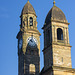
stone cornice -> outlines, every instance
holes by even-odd
[[[38,30],[34,29],[26,29],[28,30],[24,30],[23,32],[28,33],[33,33],[28,31],[34,31],[37,32],[33,34],[37,34],[38,33],[41,37],[41,34]]]
[[[33,29],[29,29],[25,30],[21,29],[18,33],[16,37],[18,40],[19,35],[21,35],[23,33],[33,33],[28,31],[34,31],[37,32],[33,34],[37,34],[38,33],[40,37],[41,35],[41,33],[37,30]]]
[[[61,70],[65,72],[68,72],[75,73],[75,69],[65,67],[53,66],[52,65],[53,70],[57,70],[55,71]]]
[[[55,22],[67,24],[69,25],[70,23],[58,20],[51,20],[51,22]]]
[[[62,46],[73,47],[69,45],[71,44],[60,43],[56,42],[53,42],[52,45],[57,45]]]
[[[46,22],[42,28],[43,29],[49,25],[50,23],[51,25],[51,22],[61,23],[69,25],[70,23],[69,24],[66,20],[66,22],[58,20],[51,19],[49,23],[47,25]]]
[[[50,71],[60,71],[72,73],[75,73],[75,69],[64,67],[55,66],[51,66],[47,69],[45,71],[43,67],[43,69],[40,73],[40,74]]]

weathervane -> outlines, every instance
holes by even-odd
[[[54,6],[56,2],[54,1],[56,0],[53,0],[53,2]]]

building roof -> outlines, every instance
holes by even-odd
[[[46,17],[45,22],[47,24],[50,22],[51,18],[55,20],[64,21],[66,21],[66,18],[64,14],[61,9],[54,5],[48,13]]]
[[[33,7],[28,0],[27,2],[23,8],[21,15],[26,14],[32,14],[36,15],[35,11]]]

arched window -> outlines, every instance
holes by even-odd
[[[30,74],[35,74],[35,65],[34,64],[30,64],[29,66],[29,70]]]
[[[57,31],[57,40],[63,40],[63,32],[61,28],[58,28]]]
[[[33,19],[34,18],[30,17],[30,26],[33,26]]]

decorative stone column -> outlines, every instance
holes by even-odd
[[[63,35],[65,44],[67,43],[66,36],[67,36],[66,33],[66,28],[64,28],[64,37]]]
[[[52,24],[52,40],[54,43],[54,26]]]
[[[26,33],[23,33],[23,51],[25,55],[26,49],[26,40],[27,36],[26,38]]]
[[[69,35],[68,28],[66,29],[67,33],[67,44],[69,44]]]
[[[54,34],[55,32],[54,36],[55,34],[54,39],[56,43],[57,41],[57,28],[58,27],[54,26]]]

